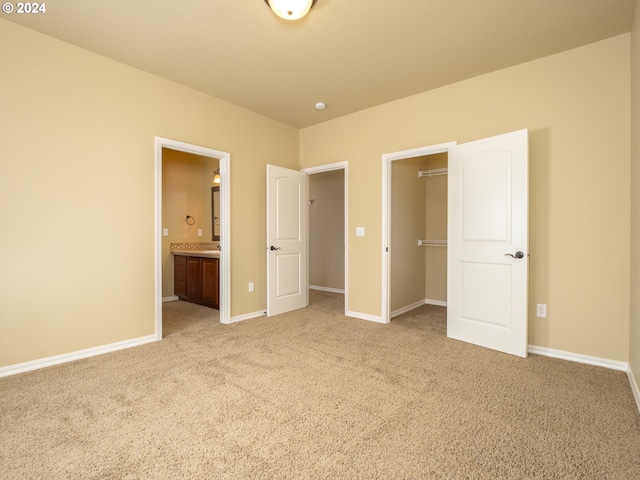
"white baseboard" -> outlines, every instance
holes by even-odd
[[[640,389],[638,384],[634,376],[632,369],[629,367],[627,371],[627,372],[631,386],[632,391],[639,411],[640,411]]]
[[[555,358],[593,365],[615,370],[624,371],[627,373],[632,391],[639,411],[640,413],[640,389],[629,364],[626,362],[617,361],[568,352],[531,345],[528,345],[528,351],[532,353]]]
[[[412,310],[422,306],[425,305],[425,300],[420,300],[422,301],[419,301],[401,308],[393,311],[390,313],[390,317],[393,318]]]
[[[426,304],[431,305],[447,307],[447,302],[443,301],[428,299],[423,300],[419,301],[396,310],[390,313],[390,317],[393,318],[414,309],[422,306]]]
[[[309,285],[308,288],[310,289],[322,291],[337,293],[344,294],[346,290],[342,289],[338,289],[329,287],[318,286],[314,285]]]
[[[178,296],[169,296],[167,297],[162,297],[162,301],[163,303],[166,302],[176,301],[180,299],[179,298]]]
[[[8,376],[26,372],[73,361],[125,349],[150,343],[159,340],[155,334],[142,337],[78,351],[54,356],[18,364],[0,368],[0,377]]]
[[[234,323],[259,317],[267,315],[265,314],[267,313],[263,310],[259,311],[258,311],[240,315],[235,316],[230,318],[229,324]]]
[[[361,313],[359,312],[348,311],[344,314],[348,317],[356,318],[360,319],[374,322],[379,323],[387,323],[385,322],[384,322],[381,316],[379,316]]]
[[[447,307],[447,302],[445,301],[435,300],[429,299],[425,299],[424,303],[426,304],[438,306]]]
[[[531,353],[566,360],[608,368],[610,369],[628,372],[629,370],[629,366],[627,362],[616,361],[602,358],[589,356],[575,353],[552,349],[533,345],[528,345],[528,352]]]

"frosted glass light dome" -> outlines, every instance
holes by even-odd
[[[271,8],[275,14],[284,19],[289,20],[296,20],[302,18],[307,14],[315,2],[315,0],[265,0],[266,2]]]

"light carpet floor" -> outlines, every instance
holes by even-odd
[[[446,338],[446,309],[427,305],[394,319],[389,326],[343,317],[342,295],[313,291],[309,308],[275,317],[254,319],[227,326],[217,323],[217,311],[182,301],[164,305],[164,341],[0,379],[0,479],[640,479],[640,418],[626,373],[534,355],[521,359]]]

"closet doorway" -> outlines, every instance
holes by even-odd
[[[448,150],[454,142],[383,155],[383,225],[382,320],[386,324],[394,317],[425,304],[447,306],[447,182]]]
[[[348,237],[347,233],[348,217],[348,162],[344,161],[301,170],[309,175],[309,262],[308,266],[309,280],[309,289],[344,294],[344,313],[348,316]]]
[[[390,253],[391,257],[390,272],[390,317],[392,318],[425,304],[446,306],[447,296],[447,167],[448,157],[447,152],[392,162],[391,215],[390,220],[391,232]]]

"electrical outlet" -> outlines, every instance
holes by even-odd
[[[197,232],[198,236],[202,236],[203,235],[203,231],[202,229],[198,229],[198,234]]]
[[[547,316],[547,308],[546,304],[537,304],[536,307],[536,316],[539,318],[546,318]]]
[[[163,228],[162,231],[163,236],[165,237],[169,236],[169,229],[167,228]]]
[[[250,292],[254,292],[254,282],[249,282],[248,287],[248,291]]]

